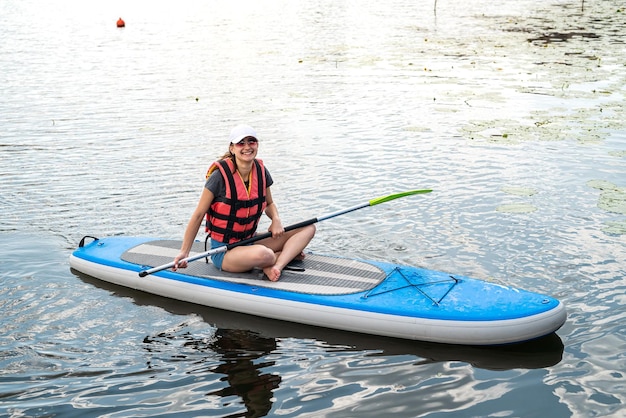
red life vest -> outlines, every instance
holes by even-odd
[[[225,196],[215,196],[207,215],[206,227],[212,239],[228,244],[246,239],[254,236],[261,216],[266,207],[266,183],[265,170],[262,160],[255,159],[249,179],[249,184],[247,188],[243,179],[235,169],[234,163],[230,158],[214,162],[209,170],[209,173],[218,168],[225,182]]]

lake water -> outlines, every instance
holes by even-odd
[[[250,1],[110,2],[7,0],[0,2],[0,308],[0,416],[257,416],[408,417],[425,416],[562,417],[623,416],[626,412],[626,132],[624,101],[626,81],[626,3],[622,1],[335,1]],[[475,348],[393,340],[271,321],[168,300],[111,286],[70,272],[68,258],[82,236],[141,235],[180,239],[201,190],[207,166],[226,150],[229,128],[240,122],[252,124],[260,134],[260,154],[277,182],[272,189],[285,225],[320,216],[387,194],[417,188],[434,188],[432,194],[405,198],[320,223],[310,251],[410,264],[499,282],[555,296],[567,305],[568,321],[556,334],[529,344],[500,348]],[[121,30],[115,24],[120,15],[127,23]]]

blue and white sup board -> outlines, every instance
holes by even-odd
[[[566,319],[566,309],[560,301],[549,296],[467,277],[414,267],[374,261],[367,261],[313,254],[309,254],[294,268],[284,270],[278,283],[264,280],[262,270],[234,274],[218,270],[211,263],[200,260],[190,263],[188,268],[176,271],[164,270],[141,278],[138,272],[171,262],[179,251],[181,241],[136,237],[107,237],[86,243],[84,238],[70,257],[70,267],[79,272],[107,282],[158,295],[192,303],[264,317],[355,332],[414,340],[467,345],[496,345],[524,342],[553,333],[563,325]],[[190,256],[205,252],[204,243],[196,242]]]

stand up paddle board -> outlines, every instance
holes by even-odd
[[[265,280],[261,269],[237,274],[220,271],[207,260],[199,260],[178,271],[165,270],[143,277],[139,273],[172,260],[179,252],[181,241],[141,237],[110,237],[99,239],[85,236],[70,257],[71,269],[107,282],[150,293],[192,303],[259,316],[336,329],[413,340],[466,345],[497,345],[523,342],[551,334],[560,328],[567,318],[564,304],[552,297],[485,281],[416,267],[314,254],[307,254],[304,260],[284,270],[278,283]],[[190,256],[205,252],[204,243],[195,242]]]

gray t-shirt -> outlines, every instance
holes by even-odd
[[[210,175],[205,184],[205,188],[212,192],[215,197],[224,197],[226,194],[225,186],[225,182],[221,174],[221,170],[217,169]],[[273,180],[267,168],[265,168],[266,187],[270,187],[273,183]]]

